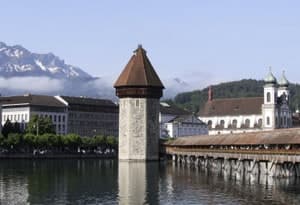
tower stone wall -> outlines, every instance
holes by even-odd
[[[159,123],[158,119],[159,115],[159,99],[149,98],[131,98],[121,98],[119,105],[120,110],[119,119],[119,160],[127,160],[131,159],[140,160],[157,160],[158,158],[159,146],[158,148],[159,134]]]

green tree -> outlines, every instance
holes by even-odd
[[[9,133],[7,138],[6,141],[7,145],[11,148],[13,149],[17,149],[17,147],[21,144],[22,140],[22,135],[17,133]]]
[[[108,136],[106,139],[107,144],[110,150],[115,149],[117,148],[118,142],[117,137],[113,136]]]
[[[4,136],[0,133],[0,147],[4,147],[5,145],[5,140]]]
[[[54,134],[55,132],[54,127],[50,118],[46,117],[40,117],[36,115],[32,116],[26,128],[26,133],[29,133],[37,135],[42,135],[46,133],[50,133]]]
[[[107,144],[106,137],[101,135],[98,135],[94,137],[94,143],[96,147],[101,147],[99,148],[103,151],[107,148]]]
[[[79,135],[75,134],[70,134],[62,136],[62,140],[64,145],[65,146],[72,150],[72,151],[76,151],[79,146],[81,145],[82,141],[81,137]]]
[[[36,138],[36,136],[34,134],[28,133],[23,136],[24,144],[29,150],[30,151],[34,150],[32,149],[36,147],[37,147]]]
[[[44,148],[42,149],[47,148],[50,146],[49,143],[49,134],[45,133],[45,134],[40,135],[36,137],[36,142],[39,148]]]
[[[17,133],[21,134],[22,132],[21,128],[20,123],[16,122],[12,124],[12,133]]]
[[[14,129],[13,130],[13,126],[9,119],[7,119],[2,129],[2,133],[5,138],[7,138],[9,133],[13,133]]]

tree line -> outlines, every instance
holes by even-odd
[[[27,153],[40,152],[63,153],[96,153],[117,152],[118,142],[116,136],[107,136],[99,135],[92,137],[81,137],[77,134],[57,135],[56,136],[54,127],[50,118],[45,117],[33,116],[30,120],[26,127],[25,131],[21,128],[21,124],[17,123],[11,123],[8,119],[5,123],[2,129],[2,134],[0,134],[0,147],[2,152]]]
[[[263,91],[264,81],[260,80],[246,79],[242,79],[244,80],[222,83],[212,86],[213,94],[213,98],[227,98],[248,97],[263,97]],[[165,100],[169,103],[172,103],[180,107],[192,112],[197,113],[203,109],[205,104],[208,99],[208,86],[206,88],[189,92],[185,92],[177,94],[173,99]],[[300,88],[299,84],[290,83],[289,87],[290,93],[290,100],[291,98],[290,105],[293,112],[300,107]]]

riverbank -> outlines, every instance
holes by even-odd
[[[48,154],[34,154],[36,155],[29,153],[7,153],[3,154],[0,154],[0,160],[3,159],[117,159],[117,155],[115,154],[103,154],[105,155],[99,154],[67,154],[63,153],[55,154],[50,153]]]

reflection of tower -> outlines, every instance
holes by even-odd
[[[119,184],[119,204],[129,204],[127,205],[134,204],[144,204],[145,200],[146,188],[146,167],[145,163],[141,162],[119,162],[119,172],[118,170],[119,176],[118,180]]]
[[[158,183],[159,179],[159,174],[158,163],[154,162],[150,162],[148,163],[132,161],[129,162],[125,161],[120,161],[119,164],[118,178],[119,190],[119,204],[125,205],[146,204],[158,204],[159,198],[158,194],[159,192],[159,188]]]
[[[119,107],[120,110],[119,115],[119,160],[157,160],[159,152],[159,100],[162,95],[162,91],[164,87],[146,55],[146,51],[139,45],[138,49],[134,53],[134,54],[122,72],[114,85],[116,89],[116,95],[120,98]]]

